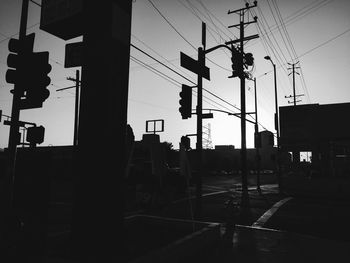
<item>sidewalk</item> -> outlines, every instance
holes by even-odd
[[[235,231],[232,248],[226,248],[220,247],[216,249],[210,258],[204,262],[233,262],[238,263],[243,262],[247,263],[254,262],[284,263],[289,262],[297,263],[308,262],[306,263],[315,262],[348,262],[350,259],[350,243],[317,238],[310,236],[293,233],[262,228],[257,228],[238,225]]]

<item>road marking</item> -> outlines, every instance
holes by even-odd
[[[203,197],[214,195],[225,193],[230,192],[227,190],[225,191],[221,191],[215,192],[204,194],[202,194],[202,198]],[[186,201],[190,199],[194,199],[197,197],[195,196],[190,196],[192,197],[187,197],[183,198],[173,201],[173,203],[178,203],[184,201]]]
[[[227,190],[227,187],[221,187],[208,185],[204,185],[202,186],[210,189],[221,190]]]
[[[252,227],[262,228],[264,225],[275,212],[284,204],[288,201],[292,199],[294,197],[290,197],[283,199],[276,203],[260,217],[257,221],[252,224]]]

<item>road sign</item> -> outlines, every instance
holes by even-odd
[[[164,121],[163,119],[159,119],[157,120],[147,120],[146,123],[146,130],[147,134],[149,132],[155,133],[154,134],[158,132],[163,132],[164,130]],[[153,124],[152,128],[151,126],[150,128],[150,124]],[[159,125],[156,124],[160,124],[160,128]]]
[[[83,31],[83,21],[82,16],[83,12],[83,0],[42,0],[41,8],[41,12],[40,29],[51,34],[56,36],[64,40],[68,40],[82,35]]]
[[[65,49],[65,63],[64,67],[67,68],[73,67],[82,66],[82,62],[83,42],[73,42],[75,43],[70,43],[66,44]]]
[[[210,69],[204,65],[200,65],[198,61],[181,52],[180,53],[180,62],[181,66],[199,75],[208,80],[210,80]]]
[[[206,119],[213,118],[213,113],[204,113],[206,114],[202,114],[202,119]]]

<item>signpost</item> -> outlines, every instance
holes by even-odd
[[[196,60],[185,54],[181,52],[180,53],[180,65],[185,68],[192,72],[202,76],[204,78],[208,80],[210,80],[210,69],[204,65],[203,65]]]
[[[68,40],[83,35],[83,0],[42,0],[41,8],[41,12],[40,29],[64,40]]]
[[[73,42],[75,43],[70,43],[66,44],[65,49],[65,63],[64,67],[66,68],[82,66],[83,52],[83,42]]]
[[[198,172],[196,176],[196,204],[195,217],[199,220],[201,216],[202,204],[202,176],[203,170],[202,166],[203,161],[202,154],[202,128],[203,118],[208,118],[213,117],[209,114],[206,115],[202,113],[203,103],[202,99],[203,82],[203,78],[210,80],[210,72],[209,68],[205,66],[205,58],[206,36],[206,24],[202,22],[202,43],[203,47],[198,47],[198,61],[181,52],[180,53],[180,62],[181,66],[196,74],[197,74],[197,105],[196,109],[197,121],[197,136],[196,149],[198,156],[197,164],[198,168]]]

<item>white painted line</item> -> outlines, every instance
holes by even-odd
[[[267,211],[255,222],[252,225],[252,227],[262,228],[264,225],[273,214],[284,204],[288,201],[292,199],[294,197],[290,197],[283,199],[276,203]]]
[[[268,228],[262,227],[251,226],[236,224],[236,227],[244,228],[253,229],[268,231],[273,232],[285,232],[287,231],[281,230]]]
[[[140,214],[138,215],[134,215],[126,217],[125,219],[129,219],[141,217],[148,218],[156,219],[161,220],[172,221],[188,223],[198,223],[212,225],[219,225],[221,224],[216,222],[202,221],[187,219],[185,219],[168,217],[151,215],[144,214]]]
[[[225,193],[230,192],[227,190],[225,191],[221,191],[215,192],[204,194],[201,196],[204,197],[214,195]],[[173,201],[173,203],[178,203],[184,201],[186,201],[190,199],[194,199],[197,197],[195,196],[191,196],[190,198],[186,197],[187,198],[183,198]]]
[[[228,188],[215,186],[208,185],[204,185],[202,186],[210,189],[221,190],[225,190]]]

